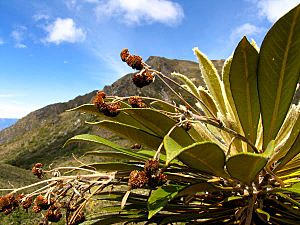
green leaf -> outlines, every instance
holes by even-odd
[[[226,109],[224,100],[222,94],[222,85],[217,71],[215,67],[211,61],[197,48],[193,49],[195,55],[197,56],[199,63],[199,67],[201,71],[204,80],[209,91],[213,97],[215,101],[220,112],[224,115],[226,114]]]
[[[300,52],[300,5],[299,5],[279,19],[268,32],[262,44],[260,52],[258,72],[258,87],[263,125],[263,146],[265,147],[269,141],[275,138],[285,118],[291,104],[299,77],[300,73],[300,62],[299,58]]]
[[[263,210],[259,208],[258,209],[257,207],[256,212],[265,216],[266,216],[266,220],[269,221],[270,219],[270,214]]]
[[[200,183],[192,184],[186,187],[178,193],[177,197],[182,196],[192,196],[196,194],[196,193],[203,192],[207,192],[220,191],[222,190],[216,187],[212,184],[205,182]]]
[[[167,159],[165,164],[169,164],[174,158],[178,157],[180,161],[181,161],[188,166],[194,169],[207,172],[214,174],[218,176],[227,176],[224,170],[225,160],[225,155],[223,151],[219,146],[214,143],[208,142],[201,142],[195,143],[186,147],[183,147],[177,143],[174,139],[167,135],[164,139],[164,145],[166,152]]]
[[[94,156],[98,156],[104,158],[111,158],[116,159],[129,160],[138,159],[139,161],[142,157],[143,156],[137,157],[125,154],[120,152],[105,151],[99,150],[101,151],[90,151],[85,153],[84,156],[90,155]],[[147,159],[146,157],[145,159]]]
[[[263,156],[268,159],[271,157],[274,151],[275,147],[275,140],[273,140],[268,143],[270,144],[268,144],[266,149],[262,155]]]
[[[248,41],[245,36],[240,42],[237,47],[234,53],[230,69],[229,78],[231,92],[239,118],[241,124],[246,138],[247,138],[253,143],[255,143],[257,131],[258,124],[260,115],[260,110],[258,93],[257,86],[257,75],[258,53],[252,45]]]
[[[162,138],[175,126],[177,122],[171,118],[157,110],[152,109],[148,108],[134,108],[130,109],[124,109],[124,111],[130,115],[149,129],[153,132],[158,136]],[[193,143],[194,141],[188,133],[181,127],[176,127],[172,132],[171,136],[179,143],[184,146],[186,146]]]
[[[98,163],[90,164],[87,166],[82,166],[82,168],[92,169],[91,168],[91,167],[96,169],[98,171],[106,171],[104,172],[116,171],[120,172],[121,171],[129,171],[138,170],[142,169],[142,167],[137,165],[123,162],[105,162],[101,163]]]
[[[280,164],[276,167],[274,171],[278,171],[283,168],[284,168],[285,165],[292,159],[297,155],[300,153],[300,134],[299,132],[295,141],[291,147],[288,152],[282,159],[280,162]]]
[[[181,189],[182,191],[183,186],[175,185],[166,185],[168,186],[163,186],[153,191],[152,192],[148,200],[147,206],[148,206],[149,213],[148,215],[148,219],[152,218],[152,217],[166,206],[168,202],[176,196]]]
[[[65,143],[64,147],[68,144],[75,142],[86,142],[98,144],[106,146],[111,148],[115,150],[128,156],[134,157],[140,159],[147,159],[141,155],[140,155],[137,153],[136,153],[130,149],[125,149],[119,145],[116,144],[103,138],[96,135],[86,134],[80,134],[82,135],[77,135],[71,138]]]
[[[227,160],[226,165],[228,173],[234,178],[239,180],[249,185],[250,185],[253,180],[255,179],[259,172],[263,169],[267,162],[267,158],[259,154],[249,153],[239,153],[233,156],[232,156]]]
[[[200,106],[200,107],[205,113],[206,115],[211,116],[217,117],[217,113],[218,111],[215,103],[212,97],[209,92],[202,87],[201,86],[197,89],[199,89],[199,92],[200,98],[205,105],[206,106],[202,106],[201,102],[196,104]]]
[[[286,188],[278,188],[274,189],[274,191],[278,192],[276,191],[285,192],[289,192],[294,193],[300,195],[300,182],[299,182],[295,184],[290,187]]]
[[[81,105],[77,107],[67,110],[66,110],[67,112],[76,111],[84,113],[95,114],[93,115],[98,115],[102,116],[103,114],[99,112],[99,110],[93,105],[95,104],[84,104],[82,105]]]
[[[182,74],[176,72],[172,72],[174,73],[171,73],[171,75],[176,77],[178,78],[185,83],[188,89],[187,90],[193,94],[198,97],[200,97],[198,90],[195,84],[186,76]]]
[[[92,104],[85,104],[69,110],[66,111],[75,111],[92,114],[99,116],[100,118],[104,118],[108,120],[118,122],[123,123],[136,127],[140,128],[150,133],[154,134],[152,131],[147,128],[141,123],[136,120],[130,115],[127,113],[121,110],[117,117],[110,117],[106,116],[102,113],[100,113],[96,107]],[[128,105],[122,102],[125,108],[129,107]]]
[[[142,129],[136,127],[121,123],[112,121],[104,120],[103,121],[92,123],[88,123],[91,124],[96,125],[110,130],[114,132],[115,133],[127,138],[140,144],[145,145],[153,149],[157,149],[159,146],[162,140],[163,139],[150,133]]]
[[[164,101],[153,101],[150,103],[151,107],[152,107],[159,110],[163,110],[168,112],[172,112],[174,113],[176,112],[175,110],[175,106],[174,108],[171,104],[163,102]]]
[[[300,132],[300,104],[298,107],[294,105],[292,105],[284,122],[275,140],[277,144],[276,145],[276,152],[273,156],[271,160],[269,160],[268,165],[272,165],[275,162],[281,160],[282,161],[285,157],[291,148],[297,138],[297,137]],[[281,168],[284,164],[279,163],[281,164],[277,166]],[[294,156],[290,155],[292,152],[288,155],[294,157],[295,155]],[[291,159],[289,157],[288,161]]]

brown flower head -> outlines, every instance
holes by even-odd
[[[37,163],[33,166],[32,171],[32,173],[40,179],[43,177],[43,169],[42,171],[43,164],[41,163]]]
[[[48,203],[48,199],[44,198],[42,195],[38,195],[40,196],[37,196],[34,202],[35,206],[37,206],[41,208],[43,210],[47,210],[52,204],[53,206],[54,200],[51,198],[49,202]]]
[[[160,171],[155,175],[152,175],[151,178],[150,178],[148,183],[149,187],[153,187],[154,188],[158,186],[160,186],[167,182],[167,176]]]
[[[132,80],[135,85],[137,86],[135,87],[141,88],[148,85],[152,83],[154,79],[154,77],[148,70],[144,70],[140,72],[133,75]]]
[[[132,145],[131,148],[132,149],[141,149],[141,145],[137,143],[136,143]]]
[[[133,55],[129,55],[126,60],[126,62],[128,65],[129,66],[134,69],[138,70],[142,70],[143,69],[142,58],[139,56]]]
[[[50,206],[45,215],[45,217],[46,217],[48,221],[53,222],[57,222],[61,219],[62,215],[62,214],[59,207],[57,206],[53,205],[51,206]]]
[[[147,106],[146,104],[141,97],[137,96],[132,96],[128,99],[128,103],[134,108],[146,108]]]
[[[116,117],[119,113],[119,109],[121,108],[121,104],[120,102],[116,102],[114,103],[105,103],[105,105],[102,105],[101,112],[105,115],[111,117]]]
[[[131,172],[129,177],[128,184],[132,189],[138,188],[142,188],[144,186],[148,183],[148,178],[145,172],[146,171],[139,171],[135,170]]]
[[[144,166],[144,170],[148,177],[149,176],[156,175],[157,171],[158,173],[159,167],[159,161],[157,160],[151,159],[146,161]]]
[[[0,212],[6,211],[5,210],[5,209],[10,208],[11,205],[10,202],[9,198],[6,196],[1,196],[0,199]]]
[[[121,59],[123,62],[127,62],[126,61],[130,54],[128,49],[126,48],[122,50],[120,54]]]
[[[35,204],[32,208],[32,210],[36,213],[42,212],[40,211],[43,209],[40,209],[42,208],[36,205]]]
[[[102,91],[98,91],[96,95],[93,99],[93,103],[98,109],[104,102],[104,98],[105,100],[106,94]]]
[[[191,129],[192,128],[192,124],[191,123],[187,121],[188,122],[183,123],[182,127],[187,131]]]
[[[21,203],[21,204],[23,208],[23,209],[27,209],[31,207],[33,199],[32,200],[32,196],[28,196],[30,197],[26,197]]]

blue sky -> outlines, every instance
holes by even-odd
[[[52,103],[67,101],[73,98],[112,83],[123,75],[131,71],[119,58],[120,49],[127,47],[134,54],[141,55],[145,60],[152,55],[181,59],[195,60],[192,50],[193,47],[198,47],[212,59],[225,59],[234,51],[235,46],[243,35],[247,35],[250,40],[252,38],[260,45],[266,32],[278,18],[290,9],[300,3],[300,0],[127,0],[12,0],[8,1],[0,0],[0,118],[20,118],[32,111]]]

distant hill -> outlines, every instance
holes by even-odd
[[[0,131],[14,124],[18,121],[18,119],[8,118],[0,118]]]

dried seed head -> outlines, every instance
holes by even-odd
[[[137,143],[136,143],[130,147],[132,148],[130,149],[141,149],[141,145]]]
[[[130,54],[128,49],[126,48],[122,50],[120,54],[121,59],[123,62],[127,62],[126,61]]]
[[[132,96],[128,99],[128,103],[134,108],[146,108],[147,106],[146,104],[141,97],[137,96]]]
[[[126,60],[126,62],[128,65],[129,66],[134,69],[138,70],[142,70],[143,69],[142,58],[139,56],[133,55],[129,55]]]
[[[148,178],[145,172],[146,171],[139,171],[135,170],[130,173],[128,184],[132,189],[138,188],[142,188],[144,186],[148,183]]]
[[[30,197],[26,197],[21,203],[21,204],[23,208],[23,209],[27,209],[31,207],[33,199],[32,200],[32,196],[28,196]]]
[[[7,196],[1,196],[0,199],[0,212],[2,212],[7,208],[10,206],[10,201]]]
[[[49,199],[44,198],[44,197],[40,195],[38,196],[37,196],[34,202],[35,206],[37,206],[44,210],[47,210],[54,202],[53,198],[52,200],[51,198],[49,203],[48,200]]]
[[[36,168],[40,168],[44,166],[43,165],[42,163],[36,163],[35,166]]]
[[[154,187],[160,186],[167,182],[167,176],[164,174],[160,172],[159,171],[156,175],[152,175],[150,179],[149,180],[148,186],[149,185],[151,187],[156,188]]]
[[[159,161],[157,160],[151,159],[146,161],[144,166],[144,170],[147,175],[147,176],[156,175],[157,171],[158,173],[159,167]]]
[[[117,102],[113,103],[109,103],[105,104],[105,107],[104,104],[101,110],[104,115],[111,117],[115,117],[119,114],[119,110],[121,107],[121,106],[120,102]]]
[[[40,211],[43,209],[40,209],[42,208],[36,205],[35,204],[32,208],[32,210],[36,213],[42,212]]]
[[[61,219],[62,215],[62,214],[59,207],[58,207],[54,205],[50,206],[45,215],[45,217],[46,217],[48,221],[53,222],[57,222]]]
[[[43,164],[39,163],[37,163],[33,166],[32,171],[32,173],[40,179],[43,177],[43,169],[42,171]]]
[[[106,94],[102,91],[98,91],[96,95],[93,99],[93,103],[98,109],[104,102],[104,98],[105,100]]]
[[[190,130],[192,128],[192,124],[191,123],[187,121],[188,122],[183,123],[182,126],[186,131]]]
[[[154,77],[148,70],[145,70],[141,71],[141,72],[134,75],[133,75],[132,79],[133,83],[137,86],[135,87],[141,88],[148,85],[152,83],[154,79]]]

